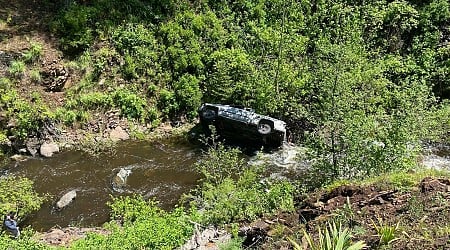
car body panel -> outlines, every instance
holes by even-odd
[[[245,142],[252,142],[271,147],[278,147],[282,145],[285,140],[286,134],[286,124],[282,121],[271,117],[258,114],[251,109],[227,105],[218,104],[204,103],[198,110],[200,122],[205,130],[210,133],[209,126],[211,125],[215,126],[217,133],[222,136],[230,139]]]

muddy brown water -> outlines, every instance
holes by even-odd
[[[197,146],[186,143],[171,143],[126,142],[119,145],[114,153],[106,153],[96,157],[90,156],[83,152],[71,151],[58,154],[49,159],[35,158],[19,163],[13,163],[6,168],[8,174],[25,177],[34,181],[35,190],[42,194],[49,194],[51,198],[42,205],[41,209],[27,218],[23,224],[32,226],[35,230],[44,231],[56,226],[99,226],[109,220],[110,209],[106,204],[113,197],[124,195],[139,194],[147,198],[155,198],[163,208],[169,209],[177,203],[181,195],[194,188],[200,177],[193,167],[194,162],[200,157],[201,153]],[[73,202],[59,212],[54,209],[56,203],[61,196],[73,189],[77,189],[77,196]],[[131,170],[125,185],[121,188],[113,188],[112,181],[121,168]]]

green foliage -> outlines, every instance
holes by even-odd
[[[24,62],[22,61],[13,61],[10,66],[8,70],[9,70],[9,74],[17,78],[21,78],[24,74],[26,69],[26,66]]]
[[[156,202],[152,201],[146,201],[141,197],[135,196],[133,197],[126,197],[114,198],[110,205],[112,210],[112,218],[120,221],[122,225],[119,227],[115,221],[111,222],[107,227],[112,231],[109,235],[103,235],[91,234],[85,239],[76,242],[70,247],[73,249],[90,249],[94,248],[99,249],[173,249],[182,245],[192,234],[194,230],[194,225],[190,222],[195,219],[195,215],[186,213],[182,208],[176,208],[170,212],[166,212],[158,207]]]
[[[318,242],[315,242],[310,234],[304,231],[304,236],[306,239],[310,248],[313,250],[356,250],[363,249],[367,246],[363,241],[359,241],[354,244],[351,240],[351,235],[348,228],[342,228],[340,224],[338,228],[335,223],[329,223],[325,229],[325,233],[319,228]],[[295,250],[302,250],[303,248],[297,243],[294,240],[290,239],[289,240],[293,245]]]
[[[97,9],[93,7],[83,6],[85,5],[72,4],[65,11],[61,13],[59,18],[54,21],[51,25],[51,30],[56,33],[61,37],[60,44],[61,42],[62,49],[70,53],[77,53],[82,51],[89,47],[93,43],[94,37],[94,31],[92,25],[95,18]]]
[[[35,133],[39,129],[43,122],[45,120],[51,117],[51,115],[47,107],[43,104],[43,100],[37,96],[32,97],[33,101],[31,102],[23,99],[19,97],[15,89],[11,88],[7,81],[2,85],[0,87],[0,110],[6,110],[6,117],[15,122],[15,126],[10,130],[14,135],[20,138],[24,138],[31,134]]]
[[[162,112],[162,114],[166,117],[173,117],[176,112],[179,108],[178,104],[176,101],[176,97],[174,92],[166,89],[161,89],[159,93],[158,107]]]
[[[238,156],[239,152],[237,149],[226,149],[220,144],[217,149],[211,148],[202,160],[195,166],[205,177],[200,188],[193,194],[187,197],[192,199],[191,205],[204,211],[202,220],[206,223],[220,224],[245,219],[254,219],[258,216],[265,214],[271,214],[279,210],[291,211],[293,208],[293,194],[294,188],[289,182],[283,181],[270,180],[260,181],[263,175],[262,169],[255,166],[248,166],[244,165],[242,159]]]
[[[33,186],[33,182],[25,178],[15,177],[4,177],[0,179],[0,214],[4,215],[11,211],[18,212],[18,216],[22,218],[30,213],[39,209],[44,200],[44,198],[34,191]]]
[[[186,113],[188,118],[192,119],[197,116],[197,110],[199,106],[200,108],[202,97],[202,93],[200,89],[200,81],[194,76],[187,74],[181,77],[174,85],[176,98],[179,104],[179,108],[181,112]]]
[[[244,239],[240,237],[237,237],[233,238],[225,243],[219,244],[219,249],[222,250],[240,250],[244,248],[242,248],[242,244],[244,240]]]
[[[23,60],[28,63],[31,63],[36,61],[42,56],[43,52],[43,48],[41,44],[36,42],[31,41],[30,43],[30,47],[23,55]]]
[[[378,237],[379,237],[379,244],[382,245],[387,245],[398,239],[399,229],[399,223],[398,223],[394,226],[389,225],[383,223],[382,219],[378,218],[378,223],[372,222],[373,226],[374,227]]]
[[[64,109],[66,108],[57,108],[55,112],[55,119],[62,122],[67,125],[70,125],[77,121],[77,114],[75,111]]]
[[[39,70],[35,69],[33,70],[31,70],[29,75],[30,75],[31,80],[36,83],[40,83],[42,80],[41,74],[40,74]]]
[[[35,231],[28,227],[27,228],[21,229],[21,234],[19,239],[15,239],[10,236],[8,232],[4,231],[0,233],[0,246],[6,247],[4,249],[30,250],[38,250],[55,249],[38,240],[34,237],[35,235]]]
[[[147,119],[147,103],[145,99],[130,91],[126,89],[117,89],[112,95],[112,99],[115,105],[120,108],[122,115],[129,118],[139,119],[143,121]]]
[[[88,3],[71,4],[57,16],[51,27],[68,51],[85,51],[79,59],[83,80],[71,90],[73,95],[66,108],[74,112],[79,108],[85,112],[98,108],[119,107],[123,115],[143,122],[196,117],[196,107],[202,102],[211,102],[245,105],[288,122],[295,138],[301,138],[302,142],[314,152],[317,158],[314,165],[317,175],[323,177],[318,183],[326,184],[338,179],[360,178],[385,172],[408,169],[415,166],[421,139],[445,140],[448,136],[448,108],[440,101],[450,97],[450,81],[447,76],[450,66],[447,25],[450,20],[450,4],[445,0],[415,1],[309,1],[196,1],[117,1],[95,0]],[[107,78],[108,86],[97,86],[97,78],[102,74]],[[74,114],[60,120],[73,121]]]
[[[227,49],[222,51],[218,51],[212,54],[210,61],[211,69],[204,87],[205,99],[208,100],[213,100],[222,103],[230,103],[241,104],[250,97],[253,89],[251,84],[251,80],[254,73],[254,69],[249,59],[248,54],[244,51],[236,49]]]
[[[111,97],[108,93],[98,92],[90,92],[88,93],[79,95],[77,99],[73,99],[68,101],[66,105],[69,108],[75,109],[76,108],[81,108],[89,110],[93,110],[97,108],[103,108],[112,106],[113,101]]]

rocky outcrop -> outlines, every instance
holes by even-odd
[[[119,127],[116,127],[112,130],[111,131],[109,135],[110,140],[114,141],[115,142],[122,140],[127,140],[131,137],[129,135],[122,127],[118,126]]]
[[[52,157],[53,155],[54,154],[59,152],[59,147],[56,143],[50,142],[44,142],[40,147],[40,154],[45,157]]]
[[[34,138],[30,138],[26,141],[25,145],[28,153],[30,153],[33,157],[37,155],[40,150],[41,144],[39,140],[40,139]]]
[[[66,228],[54,228],[45,233],[38,235],[39,239],[47,244],[55,246],[68,246],[72,242],[79,239],[86,237],[88,233],[95,233],[103,235],[109,234],[110,232],[104,229],[100,228],[86,228],[68,227]]]
[[[42,68],[43,66],[41,73],[43,79],[42,83],[44,87],[45,87],[47,91],[55,92],[59,92],[62,91],[69,76],[69,74],[65,67],[56,60],[51,61],[53,62],[48,63],[44,62],[42,64]]]
[[[121,168],[117,174],[114,177],[112,181],[112,186],[114,190],[119,192],[123,191],[123,187],[127,184],[126,183],[128,177],[131,173],[132,172],[131,169]]]
[[[56,204],[56,209],[60,210],[61,209],[65,208],[67,206],[76,198],[77,194],[77,190],[71,190],[62,196]]]
[[[226,242],[231,239],[231,235],[225,231],[217,229],[213,227],[208,227],[201,232],[196,225],[196,229],[194,234],[189,241],[184,244],[179,250],[218,250],[219,248],[218,244]]]

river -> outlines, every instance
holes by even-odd
[[[163,208],[171,208],[176,204],[181,195],[194,187],[200,177],[193,168],[193,164],[201,155],[199,148],[186,142],[168,143],[127,141],[118,145],[114,153],[106,153],[95,156],[91,156],[83,152],[75,151],[64,152],[47,159],[36,157],[22,162],[12,163],[5,168],[7,174],[25,177],[33,181],[35,190],[41,194],[48,194],[50,198],[42,205],[41,209],[27,218],[23,224],[30,225],[36,230],[45,231],[55,226],[99,226],[109,219],[110,210],[106,204],[113,197],[122,195],[139,194],[147,198],[155,198]],[[55,204],[61,196],[72,190],[77,190],[77,196],[71,204],[59,211],[55,210]],[[129,172],[125,185],[118,187],[113,186],[112,181],[121,168]]]

